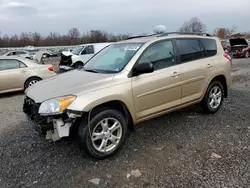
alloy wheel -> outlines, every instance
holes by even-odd
[[[209,98],[208,102],[211,108],[214,109],[218,108],[220,105],[222,101],[222,91],[220,87],[216,86],[214,86],[211,90],[209,94]]]
[[[33,85],[39,81],[37,80],[33,80],[29,82],[29,87]]]
[[[92,134],[91,135],[91,140],[94,147],[97,151],[104,153],[109,152],[115,149],[118,145],[121,140],[122,136],[122,126],[120,122],[117,119],[113,118],[105,118],[98,123],[93,130]]]

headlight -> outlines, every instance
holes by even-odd
[[[61,114],[76,98],[76,96],[63,96],[65,97],[60,97],[52,99],[45,101],[40,105],[39,110],[39,114],[44,116],[48,115],[52,115]]]

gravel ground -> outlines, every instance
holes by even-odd
[[[115,156],[107,160],[97,161],[86,157],[73,141],[62,141],[55,143],[46,141],[33,130],[32,123],[28,121],[21,110],[23,97],[22,93],[1,96],[0,101],[0,188],[15,187],[54,187],[58,188],[89,187],[206,187],[250,187],[250,105],[250,59],[240,59],[233,62],[233,67],[235,76],[234,83],[229,92],[229,97],[220,111],[214,115],[204,115],[194,106],[148,121],[137,126],[136,131],[131,134],[122,150]],[[139,170],[132,173],[131,170]]]

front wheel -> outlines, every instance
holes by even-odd
[[[215,81],[211,83],[208,88],[201,104],[205,112],[208,113],[212,114],[218,111],[222,105],[224,100],[224,90],[222,85],[221,82],[217,81]]]
[[[84,64],[81,62],[77,62],[72,66],[76,69],[82,69]]]
[[[97,159],[103,159],[111,156],[115,154],[122,146],[124,142],[125,138],[127,134],[127,124],[124,115],[120,112],[116,110],[111,109],[107,109],[100,112],[95,115],[91,119],[88,125],[87,121],[88,117],[84,118],[80,124],[78,132],[80,144],[82,147],[88,154]]]

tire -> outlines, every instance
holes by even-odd
[[[24,85],[24,89],[26,90],[27,88],[40,81],[41,79],[37,77],[31,77],[33,78],[29,78],[28,81],[27,79]]]
[[[127,135],[127,124],[124,115],[120,112],[116,110],[110,109],[105,109],[102,111],[100,111],[93,115],[93,116],[90,120],[89,126],[87,126],[88,122],[88,117],[83,118],[79,125],[78,132],[78,139],[80,145],[84,150],[87,154],[96,159],[104,159],[111,156],[115,154],[120,150],[124,143],[125,139]],[[117,122],[116,127],[117,129],[112,132],[111,128],[114,127],[116,121]],[[105,125],[108,125],[108,129],[110,132],[103,130],[107,128]],[[111,139],[115,139],[112,141],[117,143],[115,144],[111,143]],[[96,137],[92,134],[95,132],[98,136]],[[106,152],[105,149],[105,143],[106,145]],[[93,139],[97,139],[94,142]],[[101,122],[104,123],[105,124],[101,124]],[[116,138],[112,136],[117,136]]]
[[[224,99],[224,92],[225,92],[223,87],[221,83],[222,82],[217,81],[213,81],[209,86],[203,99],[201,103],[201,105],[205,113],[212,114],[216,113],[221,107],[223,103]],[[217,96],[214,96],[213,93],[216,94],[216,92],[217,92]],[[211,101],[213,100],[214,102]],[[217,88],[217,91],[216,90]]]
[[[245,58],[249,58],[249,54],[250,55],[248,50],[245,55]]]
[[[81,62],[77,62],[73,65],[74,69],[82,69],[84,64]]]

